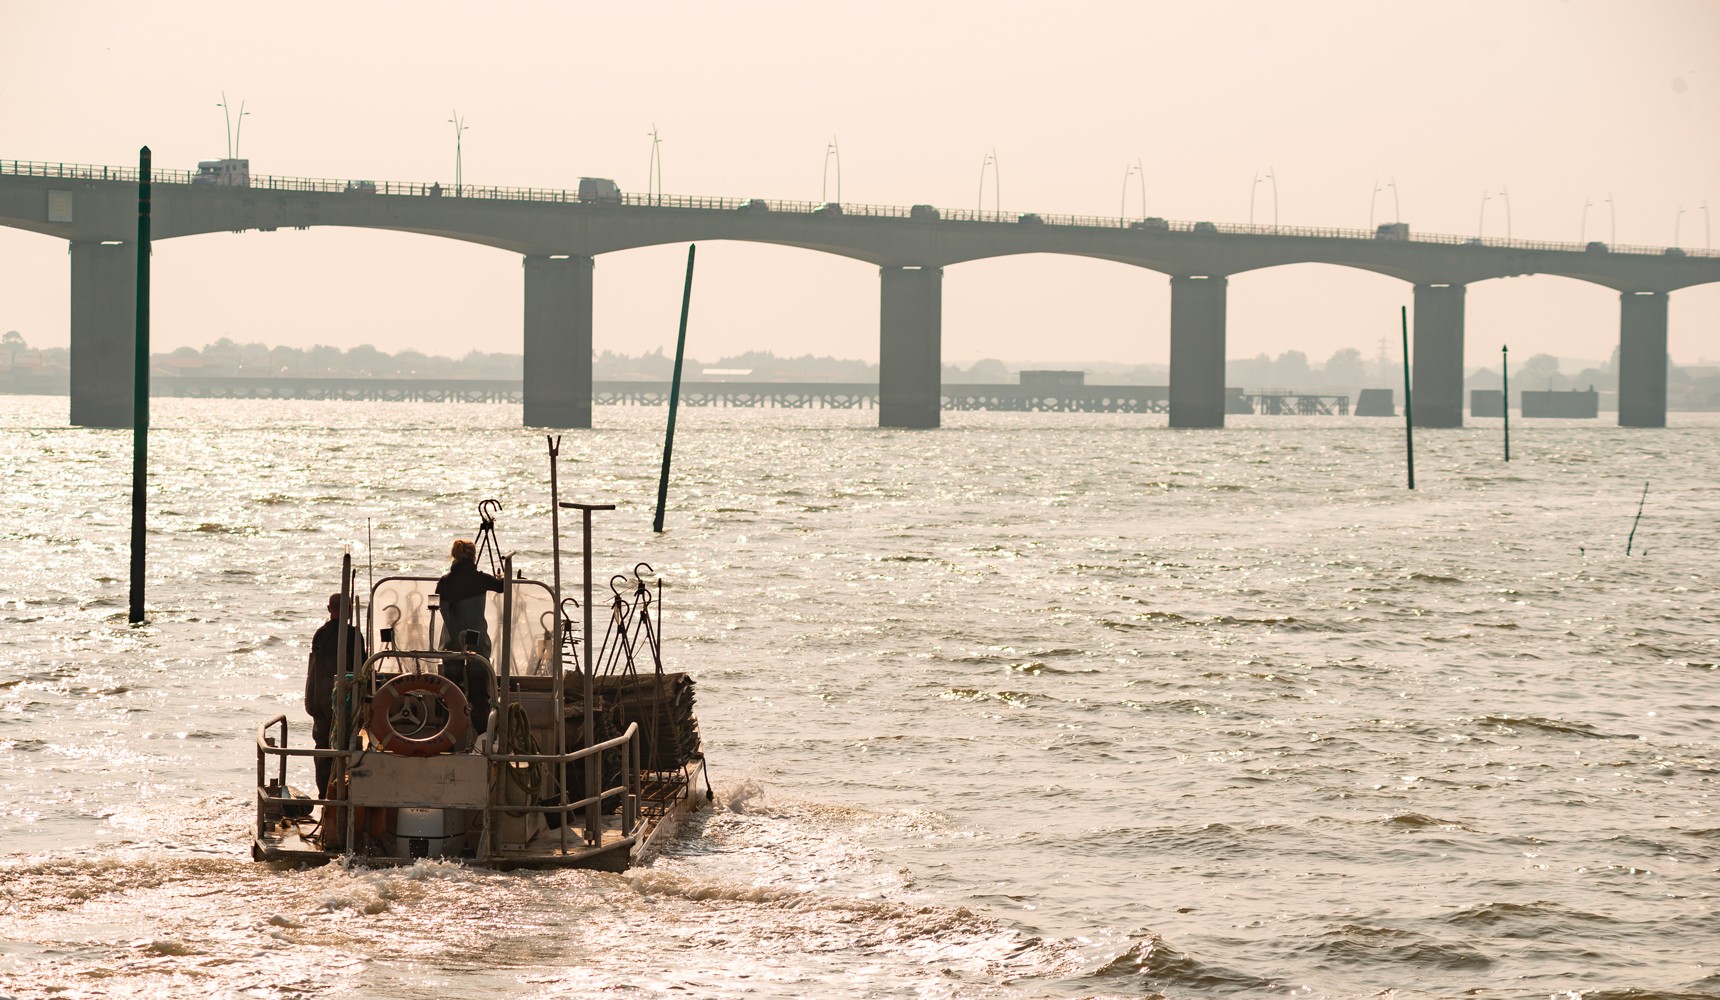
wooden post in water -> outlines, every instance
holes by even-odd
[[[663,531],[674,434],[683,366],[685,341],[696,248],[696,244],[689,246],[686,275],[669,404],[667,426],[659,487],[658,501],[654,521],[654,532],[659,533]]]
[[[151,238],[151,150],[146,146],[140,149],[137,241],[134,397],[134,444],[131,511],[129,623],[138,624],[144,621],[147,505],[147,447],[149,412],[149,301]]]
[[[1401,306],[1400,311],[1402,331],[1404,386],[1405,390],[1406,450],[1408,489],[1415,489],[1413,445],[1413,426],[1411,392],[1411,381],[1409,337],[1407,319],[1407,306]]]
[[[1509,433],[1509,393],[1508,370],[1508,345],[1502,345],[1502,412],[1504,420],[1503,441],[1504,461],[1510,462]]]
[[[1627,539],[1627,556],[1631,555],[1634,542],[1634,537],[1641,518],[1650,482],[1646,481],[1641,498],[1639,500],[1639,507],[1629,535]]]

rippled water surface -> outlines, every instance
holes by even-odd
[[[0,994],[19,997],[320,996],[1200,997],[1227,996],[1720,997],[1720,604],[1714,592],[1720,535],[1720,419],[1678,414],[1667,431],[1626,431],[1602,422],[1518,422],[1509,466],[1499,462],[1497,424],[1417,435],[1418,491],[1402,488],[1402,427],[1389,419],[1243,417],[1222,432],[1171,432],[1155,417],[952,413],[938,432],[880,431],[871,412],[684,410],[667,534],[650,533],[663,411],[600,408],[600,429],[563,438],[563,497],[620,504],[597,523],[602,575],[648,560],[665,575],[668,659],[693,674],[717,798],[653,864],[626,874],[498,874],[451,864],[277,870],[248,860],[255,726],[280,711],[299,721],[304,659],[345,544],[377,573],[439,573],[450,538],[473,533],[478,499],[501,499],[500,539],[529,573],[548,575],[545,441],[506,406],[158,401],[152,443],[150,624],[126,627],[130,434],[65,428],[65,400],[0,397],[0,473],[9,521],[0,527]],[[1624,551],[1645,480],[1650,489],[1629,558]]]

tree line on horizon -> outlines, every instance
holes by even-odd
[[[153,355],[152,371],[161,375],[414,378],[521,379],[523,355],[473,350],[458,359],[411,350],[390,353],[364,343],[347,349],[325,344],[304,348],[238,342],[225,337],[201,348],[184,347]],[[1264,353],[1226,362],[1226,385],[1247,389],[1282,389],[1353,394],[1361,388],[1401,386],[1401,361],[1382,348],[1377,358],[1366,359],[1357,348],[1342,348],[1317,367],[1303,351],[1287,350],[1274,358]],[[780,357],[769,351],[746,351],[707,363],[689,357],[683,373],[688,377],[767,381],[877,382],[877,363],[823,356]],[[1608,362],[1567,375],[1556,356],[1544,353],[1530,356],[1511,372],[1512,385],[1520,389],[1617,389],[1617,348]],[[665,381],[672,376],[673,358],[660,348],[635,356],[607,350],[594,355],[594,379]],[[0,370],[50,372],[69,370],[70,351],[63,347],[31,349],[19,331],[0,334]],[[1089,384],[1166,385],[1170,378],[1167,364],[1082,363]],[[1022,368],[1074,367],[1054,364],[1013,366],[998,359],[982,359],[966,366],[945,362],[941,379],[947,383],[1009,384],[1015,382]],[[1702,369],[1689,373],[1669,361],[1669,396],[1699,406],[1720,405],[1720,378]],[[1498,368],[1472,368],[1465,379],[1466,388],[1499,388]]]

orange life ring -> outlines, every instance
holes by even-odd
[[[470,727],[468,702],[460,688],[452,681],[440,674],[404,674],[392,679],[382,686],[371,699],[368,730],[381,750],[406,756],[431,756],[451,750],[466,734]],[[433,695],[441,704],[447,718],[438,732],[426,737],[408,737],[397,731],[391,718],[403,698],[417,692],[425,692]]]

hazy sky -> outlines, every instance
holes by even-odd
[[[1485,216],[1485,233],[1521,237],[1573,241],[1588,236],[1627,243],[1703,245],[1711,229],[1703,203],[1720,210],[1720,3],[1692,0],[1453,2],[959,2],[408,4],[0,3],[0,158],[127,165],[147,143],[160,167],[189,168],[226,150],[221,94],[246,107],[240,150],[256,174],[453,182],[455,107],[465,118],[466,183],[573,188],[580,176],[614,177],[625,190],[645,190],[652,123],[660,130],[663,186],[668,193],[818,200],[831,137],[840,144],[843,201],[975,206],[985,153],[996,148],[1004,210],[1113,216],[1122,210],[1126,165],[1143,162],[1150,215],[1237,222],[1272,219],[1272,186],[1253,177],[1275,172],[1282,224],[1365,227],[1375,186],[1395,179],[1403,220],[1419,231],[1474,235]],[[443,353],[521,349],[521,260],[503,251],[422,236],[334,228],[180,238],[156,244],[153,333],[158,350],[229,337],[293,345],[362,343]],[[961,264],[944,272],[944,359],[1167,361],[1169,279],[1154,272],[1088,259],[1037,255]],[[703,360],[750,348],[877,359],[879,288],[874,266],[809,251],[714,241],[700,246],[688,350]],[[1228,356],[1303,350],[1319,363],[1342,346],[1377,354],[1411,288],[1383,275],[1306,264],[1238,275],[1230,281]],[[1598,286],[1543,275],[1477,283],[1468,291],[1468,364],[1490,364],[1506,339],[1515,353],[1605,359],[1618,341],[1617,294]],[[674,343],[685,246],[603,255],[596,264],[596,348],[634,353]],[[0,325],[43,347],[68,341],[69,271],[64,242],[0,228]],[[1670,350],[1681,361],[1720,360],[1720,284],[1673,293]],[[1376,222],[1393,219],[1392,188],[1372,204]]]

